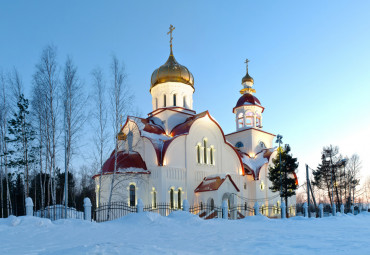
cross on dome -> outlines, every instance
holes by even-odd
[[[169,32],[167,32],[167,35],[170,34],[170,42],[171,54],[172,52],[172,42],[173,38],[172,34],[174,29],[176,28],[171,24],[169,28]]]

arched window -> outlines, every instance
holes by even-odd
[[[186,108],[186,97],[184,95],[183,100],[183,107]]]
[[[164,107],[166,107],[166,96],[165,94],[163,100],[164,100],[164,104],[163,102]]]
[[[252,112],[248,112],[245,117],[245,125],[248,127],[252,127],[253,125],[253,114]]]
[[[176,106],[176,99],[177,95],[175,93],[173,96],[173,105]]]
[[[204,164],[207,164],[207,140],[205,139],[203,140],[204,154]]]
[[[155,98],[155,108],[158,109],[158,98]]]
[[[210,201],[210,210],[213,211],[214,209],[214,201],[212,198]]]
[[[197,163],[200,164],[201,162],[201,154],[200,149],[201,151],[200,145],[197,145]]]
[[[211,146],[210,151],[210,164],[213,165],[214,165],[214,150]]]
[[[239,148],[244,147],[243,143],[239,141],[239,142],[236,143],[235,147]]]
[[[262,127],[261,120],[261,116],[257,114],[256,119],[256,126],[258,127]]]
[[[242,128],[244,125],[244,117],[243,113],[239,113],[238,118],[238,128]]]
[[[175,189],[171,188],[170,193],[170,208],[173,209],[174,207],[174,190]]]
[[[130,206],[135,206],[136,198],[136,189],[135,185],[131,184],[129,187],[130,201]]]
[[[178,209],[181,209],[182,202],[181,197],[181,189],[178,189]]]
[[[153,208],[157,208],[157,193],[155,189],[153,187],[153,196],[152,200]]]

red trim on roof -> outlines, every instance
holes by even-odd
[[[148,114],[149,117],[152,117],[166,110],[175,111],[173,112],[182,113],[190,116],[194,115],[192,114],[181,111],[175,110],[177,109],[181,109],[192,112],[193,112],[195,115],[196,111],[182,107],[177,107],[177,106],[175,107],[169,107],[163,108],[159,108],[149,113]]]
[[[254,130],[264,133],[274,136],[277,136],[271,133],[269,133],[265,131],[259,129],[253,128],[248,128],[246,129],[245,129],[238,131],[230,133],[225,136],[227,136],[238,133],[248,130]]]
[[[219,176],[211,177],[205,177],[203,180],[194,191],[195,193],[200,192],[214,191],[219,189],[219,188],[224,182],[228,177],[229,179],[237,191],[238,192],[240,192],[239,188],[236,185],[229,174],[227,174],[224,179]]]
[[[264,110],[264,106],[263,108],[259,100],[254,96],[252,94],[246,93],[241,96],[237,102],[236,106],[233,109],[233,114],[235,110],[235,109],[239,107],[251,105],[261,107],[262,109],[262,113]],[[246,102],[250,104],[245,104]]]

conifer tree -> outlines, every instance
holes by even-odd
[[[291,149],[289,145],[285,145],[285,149],[279,147],[277,156],[272,160],[273,164],[273,167],[269,167],[269,173],[268,177],[272,184],[270,188],[273,192],[279,192],[282,184],[282,192],[281,197],[284,197],[287,211],[288,211],[288,198],[296,194],[295,191],[298,188],[295,176],[294,174],[296,169],[298,168],[297,158],[294,158],[290,153]],[[281,155],[281,166],[280,163],[280,153]]]
[[[34,162],[35,158],[34,151],[35,153],[35,149],[32,145],[32,142],[34,139],[35,134],[33,130],[29,120],[28,99],[25,98],[23,94],[20,94],[17,104],[17,110],[14,114],[12,119],[8,121],[8,130],[10,137],[6,138],[8,142],[12,145],[12,149],[9,150],[10,158],[8,165],[10,167],[24,170],[24,173],[26,185],[26,197],[30,196],[29,195],[29,174],[30,164]]]

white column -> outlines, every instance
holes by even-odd
[[[323,204],[320,204],[319,207],[319,214],[320,218],[323,218],[324,216],[323,208]]]
[[[84,219],[88,221],[91,221],[91,207],[92,205],[90,200],[87,196],[85,199],[84,197]]]
[[[143,211],[143,207],[144,207],[142,199],[139,198],[137,201],[137,213],[142,213]]]
[[[33,216],[33,208],[34,204],[33,203],[32,198],[28,197],[25,199],[26,209],[26,216]]]
[[[259,206],[258,202],[255,202],[254,207],[254,211],[255,215],[260,215],[259,210]]]
[[[227,200],[224,200],[222,203],[222,213],[223,219],[228,219],[228,205]]]
[[[336,207],[335,203],[333,203],[332,210],[332,215],[335,216],[336,216]]]
[[[183,200],[183,211],[189,212],[190,207],[188,202],[185,198],[185,200]]]
[[[341,204],[340,209],[341,214],[344,214],[344,206],[345,205]]]

